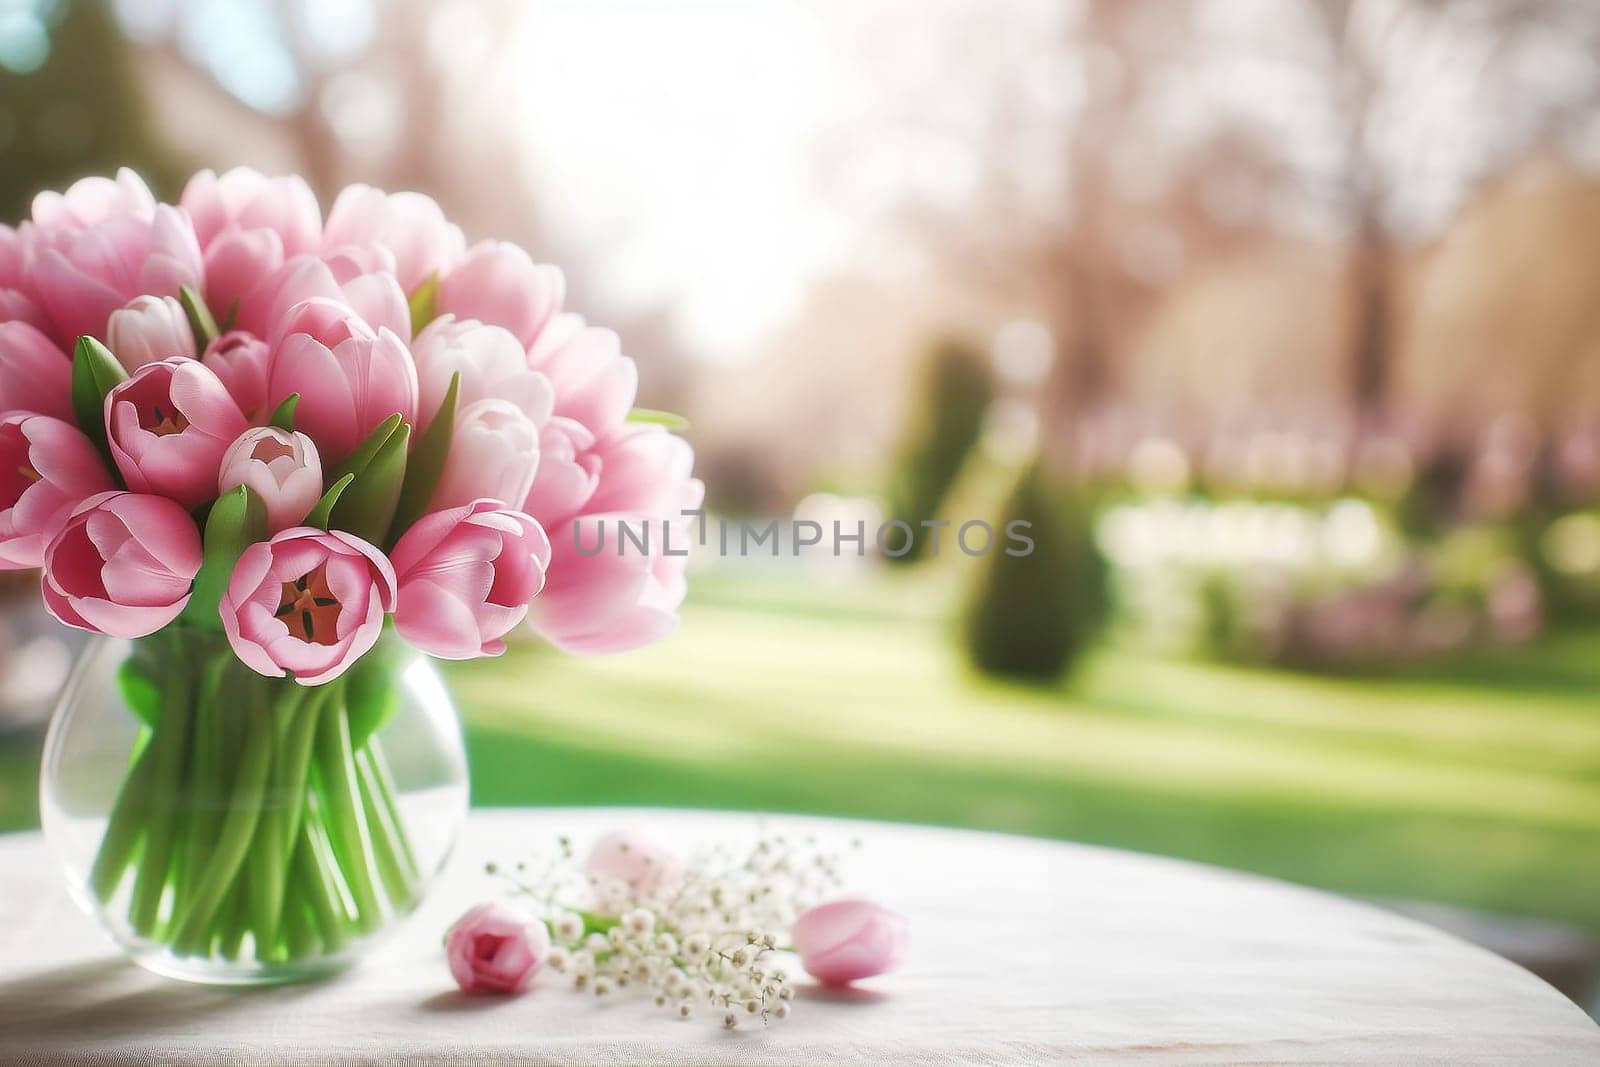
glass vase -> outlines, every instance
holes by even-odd
[[[390,633],[340,677],[313,688],[256,674],[237,659],[220,632],[171,626],[137,642],[97,640],[84,651],[61,697],[47,735],[41,779],[41,815],[46,838],[64,867],[74,897],[133,959],[153,971],[176,978],[219,984],[266,984],[311,978],[342,969],[412,911],[443,864],[464,822],[468,792],[464,750],[455,709],[433,665]]]

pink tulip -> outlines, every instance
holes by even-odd
[[[374,645],[381,633],[384,615],[393,609],[396,598],[395,575],[389,562],[375,546],[344,532],[295,527],[248,547],[237,562],[218,609],[234,653],[248,666],[262,675],[280,677],[291,671],[299,685],[315,686],[338,676]]]
[[[147,364],[176,356],[194,357],[196,353],[195,341],[187,316],[179,302],[172,297],[140,296],[110,315],[106,330],[107,346],[130,373]]]
[[[172,622],[187,605],[192,582],[202,562],[202,540],[193,520],[182,506],[165,497],[115,491],[93,495],[80,503],[44,552],[43,599],[48,610],[64,624],[125,639],[147,636]]]
[[[0,418],[0,569],[33,568],[41,565],[46,547],[78,504],[88,497],[115,487],[96,448],[74,425],[52,417],[17,412]]]
[[[221,322],[232,310],[237,324],[239,307],[264,279],[272,277],[282,268],[285,259],[280,237],[270,230],[241,230],[230,226],[211,241],[204,254],[205,298]]]
[[[269,349],[265,342],[244,331],[232,331],[218,337],[208,345],[201,358],[202,363],[214,372],[249,421],[261,420],[270,413],[265,411]]]
[[[452,375],[459,372],[462,376],[457,401],[458,412],[480,399],[499,398],[514,403],[539,427],[551,416],[554,400],[549,381],[540,373],[529,369],[526,354],[517,339],[505,329],[471,320],[458,320],[452,315],[441,315],[414,339],[411,348],[417,369],[419,388],[419,432],[424,432],[447,392]]]
[[[523,510],[548,525],[560,524],[580,513],[599,487],[601,460],[595,449],[595,436],[577,421],[557,416],[551,418],[541,431],[539,464],[533,486],[523,505]]]
[[[71,360],[42,333],[25,322],[0,322],[0,412],[26,411],[49,415],[69,421],[73,419],[70,390]]]
[[[244,416],[218,377],[199,360],[174,358],[144,365],[110,391],[105,402],[107,432],[112,455],[128,487],[136,492],[161,494],[191,509],[214,498],[222,454],[247,426]]]
[[[321,237],[321,213],[314,193],[299,176],[267,177],[249,167],[235,167],[218,176],[209,169],[198,172],[188,181],[179,203],[190,214],[201,248],[209,248],[215,240],[231,228],[239,232],[269,232],[277,238],[284,255],[291,256],[317,252]]]
[[[115,179],[98,176],[85,177],[77,181],[64,192],[46,191],[38,193],[32,202],[31,215],[34,224],[46,230],[87,229],[119,216],[147,220],[153,216],[157,203],[143,180],[135,171],[125,167],[119,169]]]
[[[42,331],[49,331],[50,325],[29,289],[26,277],[27,255],[22,236],[9,226],[0,225],[0,322],[23,321]]]
[[[460,506],[487,497],[506,505],[515,505],[526,499],[533,484],[539,460],[539,429],[516,405],[501,399],[484,399],[459,411],[449,452],[431,505],[435,510]]]
[[[677,628],[677,610],[686,591],[684,571],[693,525],[682,513],[700,507],[704,486],[691,476],[692,452],[687,443],[656,426],[640,425],[596,445],[586,458],[598,464],[598,483],[578,516],[550,519],[538,512],[546,502],[537,485],[523,508],[546,526],[552,541],[552,558],[545,589],[530,610],[529,623],[538,634],[564,650],[589,654],[624,651],[658,641]],[[648,550],[641,550],[633,541],[621,542],[620,525],[625,522],[636,537],[647,536]]]
[[[110,314],[139,295],[177,296],[181,285],[201,287],[204,271],[200,250],[187,215],[175,208],[157,204],[147,215],[139,205],[134,213],[99,214],[107,206],[96,199],[79,206],[71,189],[62,202],[35,200],[35,227],[24,236],[33,246],[27,278],[53,328],[53,338],[65,347],[82,334],[104,337]]]
[[[241,301],[234,325],[268,339],[284,331],[283,319],[299,305],[314,300],[341,305],[374,331],[386,327],[403,339],[410,337],[410,316],[406,298],[391,270],[392,256],[378,248],[375,255],[331,254],[326,260],[309,255],[292,258],[276,270],[258,277],[249,287]]]
[[[470,995],[523,993],[549,953],[551,940],[544,922],[526,920],[502,904],[490,902],[476,906],[465,914],[451,927],[446,936],[446,952],[452,975],[463,992]]]
[[[398,583],[397,630],[412,645],[433,656],[456,660],[504,653],[502,637],[525,619],[529,603],[542,588],[551,545],[536,520],[489,500],[477,500],[467,506],[429,513],[410,527],[391,553]]]
[[[792,941],[807,972],[826,985],[842,985],[893,970],[903,959],[909,941],[908,922],[904,917],[871,901],[859,899],[841,899],[813,907],[799,916],[793,927]]]
[[[459,228],[448,222],[437,203],[427,196],[413,192],[386,193],[366,185],[356,184],[346,187],[336,199],[327,219],[322,246],[325,253],[348,247],[382,246],[394,255],[396,277],[408,294],[435,272],[446,269],[463,254],[464,239]]]
[[[316,441],[324,462],[334,464],[348,456],[377,425],[396,412],[408,423],[414,422],[417,408],[417,378],[412,358],[403,341],[386,327],[375,334],[365,322],[332,302],[311,300],[291,310],[280,325],[281,339],[270,343],[273,353],[268,379],[267,404],[274,407],[292,393],[300,393],[295,423]]]
[[[565,294],[565,280],[558,267],[535,264],[522,248],[505,242],[487,241],[477,244],[441,278],[437,300],[437,310],[464,319],[474,319],[508,329],[526,349],[558,310]]]
[[[637,369],[632,359],[622,356],[619,337],[611,330],[586,326],[580,316],[562,313],[553,320],[529,350],[529,366],[543,373],[550,381],[556,397],[554,414],[572,419],[589,428],[599,438],[621,428],[637,394]]]
[[[267,513],[268,533],[275,533],[300,523],[317,503],[323,491],[323,474],[315,443],[303,433],[285,431],[274,427],[256,427],[246,430],[228,447],[221,461],[217,487],[220,494],[243,484],[262,500]]]
[[[673,852],[657,841],[636,831],[625,830],[609,833],[596,841],[586,862],[586,873],[597,878],[624,883],[637,895],[646,896],[676,881],[683,871],[682,863]]]

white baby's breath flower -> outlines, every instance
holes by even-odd
[[[622,923],[630,933],[641,936],[648,934],[654,929],[656,922],[655,916],[648,910],[643,908],[639,908],[631,911],[622,917]]]
[[[575,942],[582,938],[585,924],[581,917],[571,912],[562,912],[553,922],[552,929],[557,939],[564,942]]]
[[[663,932],[657,935],[655,943],[656,951],[665,956],[671,957],[677,955],[678,945],[676,938],[670,932]]]

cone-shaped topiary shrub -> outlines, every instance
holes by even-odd
[[[981,435],[984,420],[994,394],[989,372],[981,353],[955,340],[944,340],[933,349],[911,418],[911,427],[888,491],[889,519],[902,521],[919,534],[906,554],[886,558],[899,563],[913,562],[926,555],[931,539],[924,537],[920,522],[934,519]]]
[[[987,674],[1045,683],[1057,681],[1096,633],[1105,615],[1105,568],[1093,541],[1091,507],[1082,492],[1056,486],[1037,462],[1023,471],[996,524],[997,546],[985,559],[964,616],[964,639],[967,656],[976,668]],[[1033,550],[1024,554],[1017,534],[1033,540]]]

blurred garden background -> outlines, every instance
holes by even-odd
[[[536,0],[0,0],[0,208],[15,221],[36,191],[131,164],[169,197],[197,167],[301,172],[324,198],[350,180],[429,192],[475,237],[496,233],[567,269],[571,307],[619,331],[643,370],[644,403],[686,415],[714,517],[866,525],[866,544],[730,554],[697,548],[681,630],[663,645],[617,658],[576,660],[524,640],[499,661],[448,672],[467,724],[475,804],[653,804],[835,813],[1039,834],[1187,857],[1355,894],[1424,916],[1525,962],[1595,1011],[1600,979],[1600,8],[1586,0],[930,0]],[[78,641],[43,618],[27,574],[0,587],[0,829],[32,826],[43,721]],[[964,522],[1030,521],[1035,553],[967,555],[954,538]],[[944,542],[895,557],[870,532],[895,518]]]

